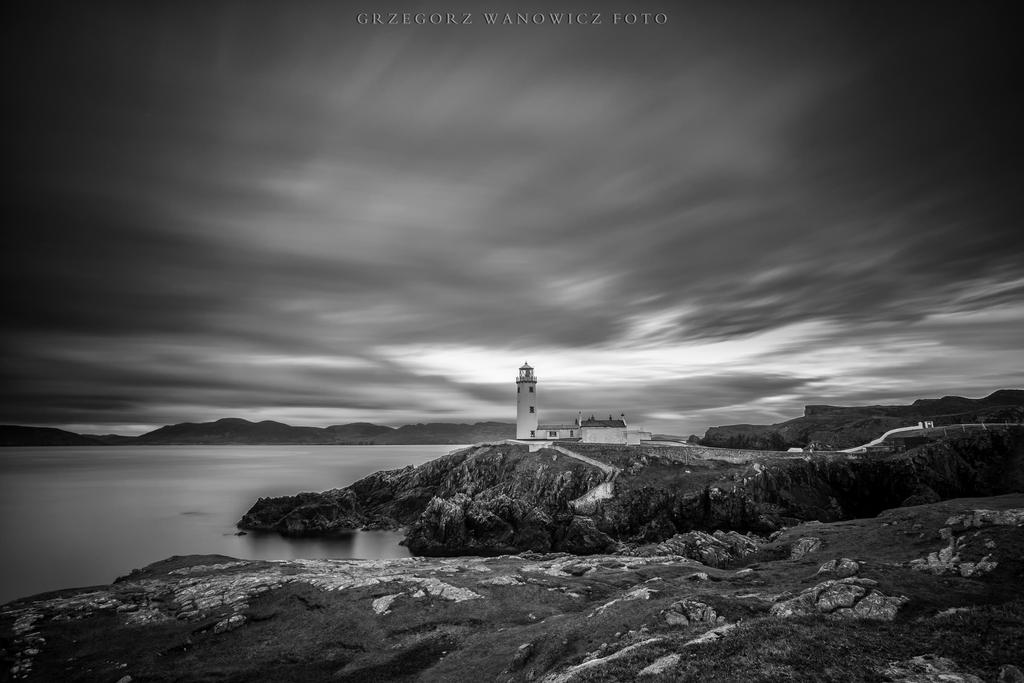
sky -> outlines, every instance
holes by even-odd
[[[873,2],[788,2],[467,4],[463,3],[16,3],[0,31],[7,89],[0,362],[0,423],[59,427],[80,432],[138,434],[165,424],[235,417],[297,424],[515,421],[515,372],[524,361],[536,368],[541,421],[562,421],[584,413],[625,413],[630,424],[669,434],[699,433],[716,424],[777,422],[801,415],[805,404],[864,405],[952,395],[980,397],[1000,388],[1024,388],[1024,233],[1021,229],[1021,70],[1011,57],[1018,39],[1008,3]],[[372,13],[410,13],[408,25],[373,25]],[[430,24],[430,13],[455,14],[456,24]],[[551,24],[551,13],[574,12],[575,23]]]

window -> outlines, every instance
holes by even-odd
[[[571,437],[575,436],[574,435],[574,430],[570,430],[569,435]]]
[[[548,436],[551,437],[557,437],[557,431],[548,431]]]
[[[530,386],[529,388],[529,392],[532,393],[536,392],[535,391],[535,387],[534,386]]]
[[[521,393],[521,386],[517,386],[517,393]]]
[[[535,408],[534,406],[530,406],[529,409],[529,413],[535,413]]]
[[[530,432],[530,437],[535,437],[535,432],[536,431],[532,430]]]

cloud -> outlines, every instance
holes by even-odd
[[[941,3],[929,12],[806,3],[779,8],[699,6],[671,10],[665,27],[363,27],[345,9],[280,7],[23,9],[5,30],[4,53],[20,85],[12,116],[10,214],[0,278],[5,336],[0,413],[6,421],[54,424],[149,424],[243,413],[313,425],[354,420],[511,419],[509,374],[527,357],[552,379],[544,388],[552,410],[624,411],[666,431],[702,431],[709,421],[772,421],[810,403],[913,398],[957,391],[979,394],[1024,380],[1012,355],[1021,330],[1020,216],[1012,144],[1019,118],[1009,49],[1015,42],[993,9]],[[595,406],[594,382],[615,381],[615,405]]]

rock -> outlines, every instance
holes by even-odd
[[[910,568],[918,571],[922,571],[938,575],[959,575],[963,577],[968,577],[984,575],[992,571],[998,566],[998,562],[991,560],[992,554],[987,554],[975,562],[962,561],[960,551],[965,547],[965,539],[954,535],[948,526],[940,530],[940,537],[947,541],[947,545],[938,551],[930,553],[923,558],[914,559],[909,562]]]
[[[700,531],[692,531],[682,534],[677,534],[657,545],[650,554],[659,555],[677,555],[697,560],[708,566],[720,567],[739,560],[758,551],[763,541],[756,536],[739,534],[735,532],[716,531],[713,535]]]
[[[637,675],[641,676],[656,675],[664,673],[678,664],[681,659],[681,655],[677,653],[672,653],[659,658],[649,665],[640,670]]]
[[[526,584],[520,577],[513,575],[500,575],[495,577],[481,581],[480,583],[485,585],[504,586],[521,586]]]
[[[216,634],[223,633],[234,630],[244,625],[246,621],[246,616],[239,614],[234,614],[218,622],[214,627],[213,632]]]
[[[316,536],[333,535],[359,528],[365,523],[365,516],[360,512],[356,494],[348,489],[338,489],[322,493],[300,493],[294,496],[259,499],[237,524],[241,530],[271,530],[286,536]]]
[[[949,517],[946,521],[946,525],[952,527],[959,524],[965,528],[989,526],[1015,526],[1024,525],[1024,509],[1014,509],[997,511],[993,510],[979,509]]]
[[[804,537],[797,540],[791,548],[790,559],[801,559],[810,553],[820,551],[823,542],[821,538],[815,537]]]
[[[485,500],[476,500],[461,492],[450,498],[432,498],[418,519],[408,530],[405,543],[414,554],[431,556],[482,555],[512,554],[523,551],[547,552],[552,549],[551,536],[552,519],[540,509],[504,495]],[[576,539],[586,539],[584,532],[578,529]]]
[[[686,598],[672,604],[664,613],[665,622],[673,626],[689,626],[695,623],[715,623],[720,619],[714,609],[707,604],[692,598]]]
[[[396,594],[391,594],[380,597],[373,600],[371,606],[375,614],[380,615],[384,615],[389,613],[391,604],[399,597],[403,594],[398,593]]]
[[[908,600],[904,597],[888,597],[879,591],[874,590],[856,603],[851,614],[842,613],[839,616],[873,620],[892,621],[895,617],[899,607]]]
[[[816,574],[823,574],[832,575],[838,578],[844,578],[854,576],[859,573],[860,568],[860,564],[854,560],[845,558],[831,560],[821,565]]]
[[[997,683],[1024,683],[1024,673],[1017,666],[1010,664],[1001,667],[997,681]]]
[[[830,613],[842,608],[851,608],[868,593],[868,589],[862,586],[850,583],[837,583],[829,586],[819,592],[816,599],[815,607],[819,612]]]
[[[741,534],[735,531],[730,531],[726,532],[718,530],[713,533],[714,538],[728,547],[733,560],[744,558],[757,552],[763,542],[760,538],[750,535]]]
[[[974,675],[961,672],[957,664],[952,660],[932,654],[927,654],[900,661],[892,662],[881,671],[886,680],[895,683],[985,683],[982,679]]]
[[[659,592],[642,586],[632,589],[621,596],[599,606],[592,612],[588,614],[588,618],[602,613],[612,606],[626,601],[639,600],[648,600],[652,594]]]
[[[717,641],[724,637],[738,625],[737,624],[725,624],[710,630],[699,636],[684,643],[683,647],[702,645]]]
[[[842,579],[825,581],[801,592],[795,597],[781,600],[772,605],[769,611],[771,615],[782,618],[818,614],[823,614],[838,618],[870,619],[877,620],[893,620],[900,606],[908,600],[902,596],[890,597],[875,589],[877,582],[869,579],[850,577]]]

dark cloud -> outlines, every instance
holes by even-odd
[[[713,3],[667,8],[668,26],[486,27],[476,6],[473,27],[361,27],[348,6],[223,5],[216,8],[21,4],[4,27],[3,55],[13,94],[4,151],[13,174],[5,192],[2,286],[4,421],[51,424],[150,424],[241,412],[304,421],[511,418],[508,387],[488,380],[499,357],[526,350],[571,364],[572,354],[627,355],[640,365],[634,383],[616,369],[618,410],[665,423],[779,415],[808,402],[914,397],[1024,380],[1010,359],[1021,330],[1021,205],[1016,178],[1020,83],[1005,4],[940,3],[869,7],[861,3]],[[594,405],[572,377],[550,387],[553,409]],[[418,362],[435,350],[455,367]]]

